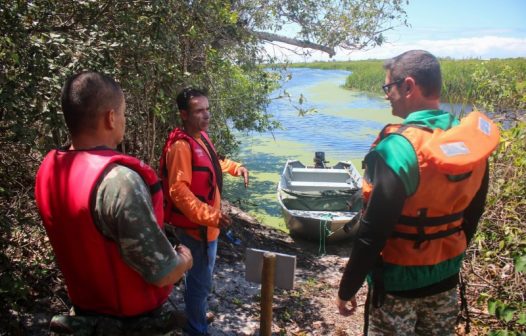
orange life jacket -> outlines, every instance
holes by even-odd
[[[496,147],[499,140],[499,129],[493,122],[480,112],[473,112],[458,125],[446,131],[438,129],[433,130],[416,125],[387,125],[373,144],[372,149],[385,137],[395,133],[405,137],[412,145],[417,156],[419,173],[419,183],[415,193],[407,197],[400,218],[382,252],[384,262],[402,266],[413,266],[434,265],[458,256],[466,250],[466,237],[461,227],[463,213],[479,189],[486,167],[486,160]],[[374,186],[364,178],[363,185],[363,194],[366,205]]]

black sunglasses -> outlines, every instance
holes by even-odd
[[[398,85],[404,81],[405,79],[406,78],[402,78],[387,84],[383,85],[382,88],[386,95],[389,94],[390,90],[390,88],[394,85]]]

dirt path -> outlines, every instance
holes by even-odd
[[[294,290],[275,289],[273,316],[273,333],[280,335],[361,335],[363,323],[363,304],[365,300],[365,288],[361,289],[358,295],[359,309],[352,317],[343,317],[338,314],[334,303],[341,275],[349,254],[349,246],[347,242],[337,246],[327,245],[327,254],[318,256],[318,244],[292,239],[285,233],[265,227],[233,206],[230,210],[235,221],[232,230],[240,240],[240,245],[233,245],[225,236],[221,236],[214,280],[215,284],[213,294],[210,301],[210,309],[217,316],[210,329],[211,335],[253,335],[259,332],[259,305],[260,285],[247,282],[245,278],[244,256],[246,248],[255,248],[294,255],[298,258]]]
[[[349,254],[348,242],[338,246],[328,245],[326,255],[318,256],[318,244],[293,240],[287,234],[264,226],[237,208],[228,205],[227,208],[234,220],[231,230],[240,241],[239,245],[232,244],[222,233],[219,240],[218,255],[214,276],[214,289],[209,301],[211,310],[216,317],[209,330],[212,336],[235,335],[259,335],[260,297],[260,285],[246,282],[244,259],[246,248],[254,248],[297,256],[294,290],[275,289],[273,309],[273,335],[362,335],[363,304],[365,300],[365,287],[358,294],[359,309],[354,316],[345,318],[338,314],[334,303],[341,275]],[[56,272],[48,285],[52,287],[53,295],[37,299],[26,309],[9,312],[8,325],[0,326],[0,335],[27,335],[36,336],[49,335],[49,321],[54,314],[65,314],[70,306],[60,274]],[[184,309],[181,284],[174,292],[172,300],[180,310]]]

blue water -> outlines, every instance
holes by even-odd
[[[375,137],[371,135],[362,136],[373,128],[381,129],[381,124],[373,121],[361,120],[355,120],[347,118],[316,113],[317,114],[305,116],[297,119],[292,122],[287,117],[280,120],[284,125],[290,121],[293,125],[287,127],[283,130],[279,130],[274,132],[275,137],[287,140],[291,140],[300,142],[311,147],[317,151],[323,151],[331,154],[332,157],[342,160],[357,158],[364,155]]]
[[[349,91],[340,90],[350,72],[339,70],[324,70],[300,68],[289,69],[292,77],[290,81],[284,82],[282,88],[272,93],[270,97],[275,97],[285,90],[291,95],[290,100],[286,98],[272,100],[266,111],[283,125],[283,129],[276,130],[272,132],[273,137],[278,140],[300,142],[315,151],[324,151],[335,160],[347,160],[364,156],[375,137],[375,130],[380,130],[385,123],[369,120],[365,118],[356,119],[345,114],[345,110],[359,109],[384,110],[388,111],[390,105],[380,97],[372,97],[365,94],[356,96]],[[320,99],[308,93],[316,92],[318,86],[328,81],[332,84],[334,90],[339,90],[339,99],[335,100]],[[316,113],[310,113],[304,116],[298,116],[298,110],[293,107],[299,105],[297,101],[302,93],[308,100],[300,106],[304,109],[315,109]],[[327,111],[342,111],[338,115]],[[269,134],[263,134],[259,136],[269,136]],[[322,88],[327,91],[327,85]]]
[[[351,72],[340,70],[324,70],[304,68],[293,68],[288,70],[291,76],[291,80],[284,82],[281,88],[272,93],[269,97],[277,97],[285,90],[292,98],[273,99],[266,111],[283,125],[283,129],[279,129],[267,134],[253,134],[254,137],[272,135],[274,139],[278,141],[282,140],[299,142],[315,151],[324,151],[335,160],[348,160],[354,158],[361,158],[365,155],[376,136],[387,122],[401,122],[402,120],[391,116],[391,110],[389,102],[385,100],[383,96],[376,96],[369,94],[350,91],[341,88]],[[294,106],[299,106],[297,102],[301,94],[307,98],[305,103],[301,105],[304,110],[315,108],[316,112],[300,117]],[[440,108],[457,113],[466,106],[442,103]],[[321,94],[315,94],[320,91],[326,91]],[[338,99],[330,99],[336,95]],[[332,90],[334,94],[327,92]]]
[[[342,86],[350,72],[337,70],[290,69],[291,79],[283,83],[281,88],[269,96],[275,98],[287,92],[290,98],[273,99],[266,111],[282,124],[282,128],[266,133],[235,134],[241,141],[239,159],[249,169],[251,176],[249,189],[244,189],[238,179],[226,178],[224,196],[259,218],[262,222],[277,225],[283,224],[276,196],[276,188],[278,179],[286,161],[290,159],[300,160],[305,164],[311,165],[315,151],[323,151],[330,165],[338,162],[354,159],[355,165],[365,155],[378,132],[387,121],[374,120],[368,116],[390,116],[390,108],[388,103],[380,97],[343,90]],[[298,106],[298,100],[301,95],[305,96],[306,102],[300,106],[304,109],[316,109],[315,113],[299,116],[298,111],[294,106]]]

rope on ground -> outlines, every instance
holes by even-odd
[[[326,247],[325,249],[326,241],[326,237],[330,236],[333,232],[329,228],[328,224],[330,224],[333,216],[330,214],[326,214],[321,217],[319,228],[319,238],[320,236],[318,254],[319,255],[321,256],[326,254]]]
[[[462,274],[463,273],[459,273],[459,287],[460,299],[461,303],[460,308],[461,308],[459,314],[458,314],[456,323],[458,324],[461,320],[465,322],[465,333],[469,335],[470,329],[471,317],[470,317],[468,304],[466,296],[466,283]]]

